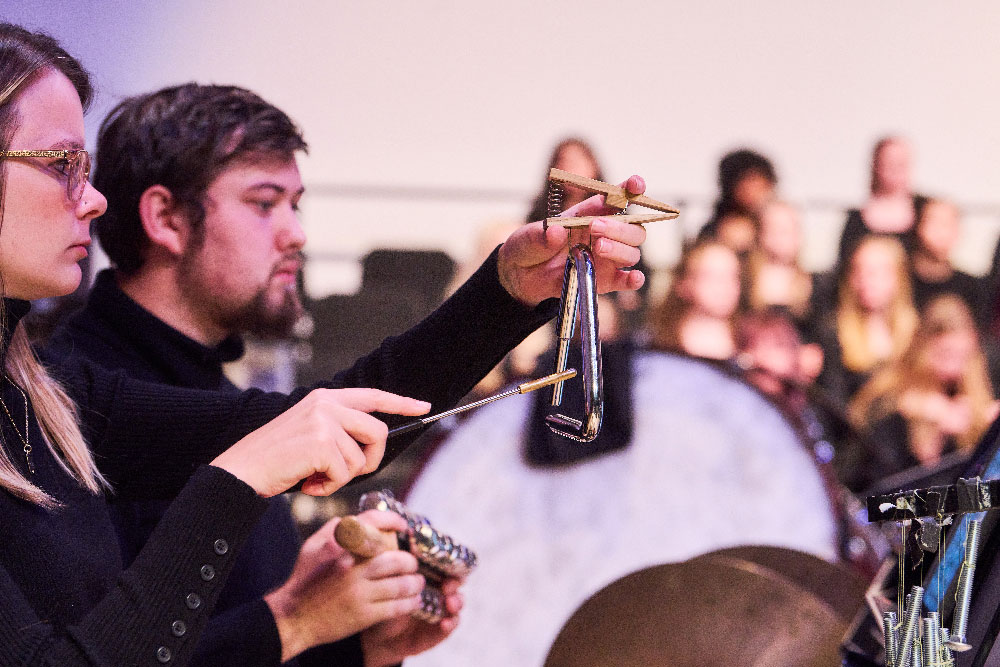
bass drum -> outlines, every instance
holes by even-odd
[[[561,467],[530,467],[525,463],[523,438],[531,401],[514,398],[485,407],[453,432],[418,477],[406,501],[409,508],[430,518],[436,527],[477,552],[480,564],[463,587],[466,603],[459,626],[450,638],[427,653],[406,660],[412,666],[468,665],[504,667],[542,665],[561,627],[587,598],[610,583],[642,568],[685,560],[718,549],[742,545],[770,545],[802,551],[831,561],[837,558],[837,529],[833,511],[814,461],[781,413],[754,389],[707,363],[659,352],[641,352],[633,357],[634,436],[627,448]]]

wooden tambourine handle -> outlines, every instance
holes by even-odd
[[[384,551],[398,549],[398,541],[394,531],[384,532],[352,516],[342,518],[335,530],[334,537],[339,545],[355,556],[363,558],[371,558]]]

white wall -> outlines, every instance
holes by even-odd
[[[460,259],[471,252],[478,224],[501,217],[520,217],[539,182],[553,141],[571,132],[592,138],[612,178],[635,172],[646,175],[653,197],[698,203],[685,209],[684,226],[693,231],[705,220],[705,205],[714,195],[715,166],[722,151],[741,145],[755,146],[775,159],[785,196],[805,203],[853,204],[865,195],[870,145],[889,131],[910,136],[916,147],[916,183],[923,192],[949,195],[970,206],[996,203],[1000,182],[995,156],[1000,155],[1000,54],[994,32],[1000,21],[1000,4],[985,0],[956,3],[893,0],[820,3],[787,0],[611,3],[588,0],[477,2],[446,1],[178,0],[166,2],[3,0],[2,18],[49,29],[94,72],[103,95],[89,121],[92,132],[104,110],[120,96],[186,80],[237,83],[255,89],[300,122],[313,148],[302,169],[315,194],[304,204],[313,252],[357,255],[376,245],[445,248]],[[842,216],[824,205],[809,208],[806,262],[819,268],[829,261]],[[959,262],[974,271],[984,270],[999,228],[996,213],[969,216]],[[653,232],[647,253],[658,264],[671,261],[678,231],[667,223]],[[413,197],[394,188],[470,189],[494,194],[475,201]],[[377,188],[363,197],[343,193],[345,185]]]

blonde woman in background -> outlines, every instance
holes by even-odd
[[[902,244],[892,237],[869,236],[861,240],[854,252],[840,282],[836,308],[825,324],[836,336],[826,336],[825,357],[829,365],[825,388],[846,403],[881,365],[899,358],[908,346],[918,323],[918,316],[912,302],[907,260]]]
[[[765,206],[761,213],[761,223],[757,248],[750,255],[747,267],[747,288],[746,301],[750,310],[759,311],[771,306],[785,307],[800,327],[810,315],[810,306],[813,289],[813,277],[798,264],[802,240],[800,215],[797,209],[787,202],[773,201]]]
[[[718,241],[708,240],[699,242],[685,250],[675,270],[673,281],[663,302],[652,311],[650,318],[651,347],[662,350],[676,351],[703,358],[719,360],[731,359],[735,354],[734,331],[734,318],[737,312],[741,293],[741,268],[739,259],[732,249]]]
[[[858,462],[864,468],[858,472],[871,482],[914,465],[933,466],[950,452],[971,452],[998,412],[974,320],[962,298],[948,294],[936,298],[928,304],[910,345],[900,358],[876,374],[862,389],[850,404],[849,415],[853,423],[868,434],[874,450],[869,458]]]

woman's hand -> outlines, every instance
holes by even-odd
[[[429,403],[375,389],[317,389],[275,419],[243,438],[217,457],[211,464],[226,470],[252,487],[260,496],[269,497],[282,493],[304,479],[302,492],[311,495],[330,495],[357,475],[375,471],[383,457],[388,429],[385,423],[367,413],[375,412],[411,416],[423,415],[431,408]]]
[[[498,270],[501,283],[512,296],[527,305],[534,306],[547,298],[561,296],[565,264],[569,247],[577,243],[589,244],[593,252],[598,293],[623,290],[636,290],[643,285],[645,278],[640,271],[622,271],[640,260],[639,245],[645,240],[646,232],[642,226],[624,223],[613,216],[619,209],[607,206],[602,195],[596,195],[563,212],[564,217],[591,216],[609,216],[595,221],[587,228],[569,230],[558,226],[550,226],[546,231],[540,221],[524,225],[513,233],[501,247],[498,259]],[[621,185],[633,194],[642,194],[645,190],[645,182],[640,176],[633,176]]]
[[[333,534],[340,519],[330,521],[305,542],[288,581],[264,598],[274,616],[282,646],[282,661],[287,661],[308,648],[340,640],[381,622],[399,618],[409,618],[408,614],[419,608],[424,579],[417,573],[418,563],[412,554],[402,551],[387,551],[369,560],[357,560],[337,544]],[[382,531],[406,531],[406,521],[396,513],[372,510],[359,515],[358,519]]]
[[[406,657],[421,653],[435,646],[448,637],[458,625],[460,612],[464,604],[464,599],[459,590],[461,582],[455,579],[448,579],[442,584],[441,589],[445,596],[445,606],[447,615],[437,623],[428,623],[409,615],[401,615],[372,626],[361,633],[361,637],[366,667],[387,667],[403,662]]]

